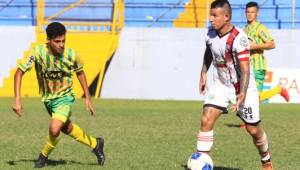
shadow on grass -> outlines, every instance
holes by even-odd
[[[68,164],[72,164],[85,165],[99,165],[96,163],[92,163],[94,164],[88,163],[84,163],[71,160],[66,161],[64,160],[53,160],[49,159],[47,162],[47,166],[56,166]],[[24,159],[20,159],[18,160],[11,160],[6,162],[8,165],[13,166],[17,165],[18,163],[31,162],[32,162],[33,167],[35,165],[33,164],[37,161],[36,160]]]
[[[234,168],[222,167],[216,166],[212,169],[217,170],[242,170],[238,168]],[[187,165],[183,165],[181,166],[185,169],[183,170],[189,170],[187,167]]]
[[[227,124],[229,123],[225,124],[227,127],[234,128],[240,128],[240,124]]]
[[[214,167],[214,170],[242,170],[238,168],[232,168],[224,167],[220,167],[216,166],[218,167]]]

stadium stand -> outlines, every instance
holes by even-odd
[[[293,28],[292,5],[292,1],[278,0],[267,0],[261,3],[260,4],[260,13],[259,20],[270,28],[273,29],[289,29]],[[244,13],[245,7],[245,3],[240,1],[240,2],[236,0],[232,0],[234,1],[232,8],[233,6],[233,23],[240,26],[246,24],[246,19]],[[295,28],[298,29],[300,28],[300,1],[296,1],[295,12]]]
[[[206,9],[206,0],[128,0],[124,0],[125,4],[125,26],[132,27],[205,27]],[[0,25],[35,25],[36,11],[36,0],[0,0]],[[291,29],[293,24],[292,11],[293,4],[291,0],[266,0],[258,2],[261,6],[260,17],[261,22],[274,29]],[[71,18],[94,20],[110,20],[112,15],[111,6],[110,7],[112,0],[86,0],[86,4],[69,13],[62,15],[62,19]],[[233,10],[233,23],[240,26],[245,24],[246,20],[244,13],[244,7],[248,0],[230,0]],[[45,14],[52,13],[70,4],[79,1],[77,0],[52,0],[48,2],[49,7]],[[300,1],[296,0],[295,13],[295,28],[300,29]]]
[[[130,26],[139,27],[139,26],[146,27],[156,26],[157,27],[172,27],[173,25],[173,21],[178,15],[178,14],[184,10],[184,8],[181,3],[180,5],[169,3],[170,4],[162,3],[128,3],[125,8],[126,10],[125,9],[126,26]]]

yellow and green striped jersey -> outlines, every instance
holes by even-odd
[[[43,45],[38,45],[30,49],[30,53],[18,62],[18,67],[24,72],[29,71],[34,65],[35,67],[36,73],[39,85],[39,91],[42,96],[42,101],[45,102],[61,97],[69,95],[74,95],[72,86],[73,82],[73,73],[76,72],[82,71],[83,67],[83,64],[78,55],[73,49],[65,47],[64,53],[60,56],[55,56],[50,53],[47,44],[41,44]]]
[[[266,26],[257,21],[254,22],[245,26],[244,30],[250,40],[256,42],[254,43],[260,44],[272,41],[273,39],[268,30]],[[255,70],[266,70],[267,64],[266,58],[264,56],[264,50],[251,50],[250,53],[251,54],[250,61],[252,64]]]

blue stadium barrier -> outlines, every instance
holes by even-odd
[[[157,3],[162,4],[170,4],[185,3],[190,1],[188,0],[127,0],[123,1],[126,3],[139,4],[159,4]]]
[[[173,27],[173,20],[178,17],[179,13],[184,12],[184,4],[190,0],[125,0],[125,26],[132,27],[134,26],[139,27],[145,27],[154,22],[153,27]],[[35,25],[36,9],[36,0],[19,0],[9,1],[0,0],[0,25]],[[261,3],[259,20],[263,20],[268,27],[276,29],[290,29],[292,24],[292,11],[291,0],[269,0],[256,2]],[[111,2],[114,0],[86,0],[87,5],[83,5],[79,8],[75,8],[67,13],[61,15],[62,20],[67,20],[71,18],[82,20],[100,21],[111,20],[112,18],[112,9]],[[232,20],[238,24],[246,22],[245,11],[245,4],[249,1],[237,0],[229,0],[232,5],[232,9],[233,13]],[[45,12],[45,16],[49,16],[70,4],[79,1],[77,0],[46,0],[48,8]],[[295,24],[296,28],[299,28],[300,12],[300,0],[296,0],[296,18],[297,22]]]
[[[300,5],[298,6],[296,6],[296,20],[300,20]]]
[[[274,0],[276,5],[287,5],[292,6],[292,0]],[[299,0],[295,0],[296,4],[296,6],[300,6],[300,1]]]
[[[285,20],[291,20],[292,18],[291,6],[279,6],[278,9],[278,18],[276,19]]]
[[[36,11],[35,4],[31,3],[25,3],[25,0],[20,0],[10,4],[6,6],[0,3],[0,7],[1,11],[0,11],[1,25],[5,25],[6,21],[8,23],[12,22],[9,20],[14,19],[15,21],[15,25],[23,25],[26,23],[29,25],[33,25],[36,17]],[[75,18],[81,20],[89,20],[94,21],[99,20],[103,21],[112,19],[112,7],[111,3],[102,3],[96,2],[98,3],[90,3],[87,5],[83,5],[78,8],[75,8],[61,15],[60,18],[67,20],[71,18]],[[45,17],[52,15],[66,7],[70,4],[69,0],[67,4],[61,1],[60,0],[59,5],[52,2],[45,4],[49,7],[45,11]],[[33,20],[31,22],[23,22],[23,20],[30,18]],[[100,0],[103,2],[108,2],[108,0]]]
[[[156,1],[152,0],[139,0],[137,1],[129,0],[125,2],[131,2],[125,4],[125,26],[132,27],[130,26],[139,27],[148,27],[150,23],[154,23],[151,25],[154,27],[173,27],[173,20],[178,17],[179,13],[183,12],[184,10],[184,6],[182,3],[178,4],[179,1],[171,0]],[[146,2],[149,4],[143,3],[139,3],[142,2]],[[132,3],[136,1],[136,4]]]
[[[252,0],[250,0],[229,0],[230,4],[233,5],[245,5],[250,1]],[[258,3],[260,5],[273,5],[275,4],[275,0],[269,0],[263,1],[253,0],[254,1]]]
[[[261,23],[265,25],[268,29],[280,29],[281,26],[279,21],[277,19],[275,20],[260,20]]]
[[[285,6],[281,5],[283,6],[278,6],[278,15],[277,19],[282,20],[290,20],[290,22],[293,18],[292,17],[292,6],[287,6],[283,5]],[[296,9],[295,14],[296,20],[300,20],[300,6],[296,6]]]
[[[0,17],[0,25],[7,26],[25,26],[32,25],[33,19],[30,17],[26,18],[12,17],[6,18],[8,17]]]
[[[276,29],[280,28],[281,25],[280,24],[278,21],[279,20],[261,20],[260,22],[265,25],[270,29]],[[242,28],[245,27],[246,23],[246,20],[232,20],[232,22],[234,25],[240,27],[238,28]]]
[[[271,5],[265,5],[261,7],[260,6],[260,11],[261,17],[273,20],[273,19],[277,19],[277,6]],[[239,20],[246,19],[245,12],[245,6],[240,5],[238,6],[232,6],[232,19],[235,20]]]
[[[94,20],[111,20],[112,18],[112,6],[107,4],[106,5],[96,6],[84,6],[77,8],[75,8],[67,12],[62,14],[59,18],[75,18],[81,20],[79,19]],[[52,8],[50,7],[45,10],[45,16],[53,15],[54,14],[59,11],[63,9],[65,7],[58,7],[60,8],[54,7]]]
[[[246,23],[246,21],[244,20],[232,20],[232,24],[240,28],[241,28],[245,27]]]
[[[267,19],[273,20],[277,19],[277,7],[275,6],[264,6],[260,7],[260,16]]]
[[[292,5],[292,1],[290,0],[275,0],[275,4],[278,5],[290,5],[291,6]]]
[[[173,20],[171,19],[162,19],[158,22],[156,22],[153,20],[131,18],[127,18],[125,22],[126,26],[131,27],[173,27]]]
[[[12,5],[5,7],[0,6],[1,9],[0,16],[14,16],[22,18],[24,16],[31,16],[32,7],[29,3],[28,5]]]
[[[55,4],[60,3],[75,3],[79,1],[77,0],[46,0],[47,3],[57,3]],[[86,3],[109,3],[113,2],[113,0],[86,0]],[[10,3],[14,4],[19,3],[31,3],[31,2],[35,3],[38,1],[36,0],[14,0]],[[9,0],[3,1],[4,0],[0,1],[0,3],[7,3],[8,1]]]
[[[244,6],[238,5],[240,6],[234,6],[233,4],[232,9],[232,20],[244,20],[246,19],[245,14],[245,10]]]
[[[280,20],[279,23],[279,28],[282,29],[291,29],[293,25],[294,24],[289,20]],[[300,29],[300,20],[296,20],[295,24],[294,25],[295,25],[295,29]]]
[[[184,8],[183,6],[177,7],[170,5],[159,6],[155,5],[146,5],[148,6],[142,5],[126,5],[125,18],[141,18],[141,19],[149,17],[149,16],[154,18],[155,19],[159,17],[163,17],[163,19],[174,19],[179,16],[177,15],[184,10]]]

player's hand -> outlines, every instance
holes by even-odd
[[[22,107],[21,100],[20,98],[14,98],[13,105],[12,104],[12,109],[20,118],[22,115],[23,111]]]
[[[207,80],[206,73],[205,75],[201,74],[199,85],[199,93],[202,95],[204,95],[206,90],[206,86]]]
[[[257,45],[254,41],[250,41],[250,50],[254,50],[257,49]]]
[[[87,110],[89,110],[92,116],[96,115],[95,114],[95,112],[93,106],[93,105],[90,98],[86,98],[86,102],[85,102]]]
[[[231,106],[231,111],[233,112],[237,112],[241,106],[244,102],[245,98],[245,94],[243,93],[241,93],[237,95],[237,100],[236,104]]]

